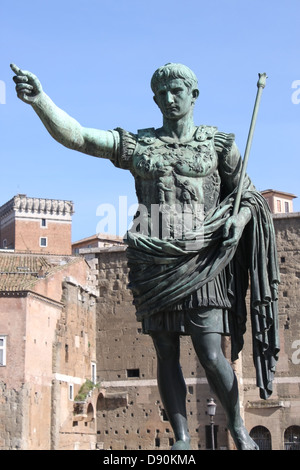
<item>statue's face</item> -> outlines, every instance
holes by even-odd
[[[195,90],[189,89],[187,87],[182,79],[172,79],[161,82],[158,86],[154,96],[154,100],[160,109],[164,117],[168,119],[176,120],[180,119],[189,113],[194,103],[197,96],[195,96]]]

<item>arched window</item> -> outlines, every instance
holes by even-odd
[[[105,399],[103,394],[101,393],[100,393],[97,400],[96,409],[97,411],[104,410],[105,408]]]
[[[290,426],[285,430],[284,437],[284,444],[285,450],[300,450],[300,426]]]
[[[89,421],[93,421],[94,417],[94,411],[93,407],[91,403],[89,403],[87,409],[87,420]]]
[[[250,431],[250,435],[251,437],[255,442],[258,446],[260,450],[272,450],[271,437],[271,435],[269,431],[266,427],[262,426],[256,426]]]

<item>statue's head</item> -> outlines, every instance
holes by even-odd
[[[152,78],[151,83],[151,87],[154,93],[154,99],[165,119],[178,120],[186,116],[186,117],[191,116],[195,102],[199,94],[199,91],[197,87],[197,79],[194,73],[187,67],[181,64],[170,63],[157,69]]]
[[[174,79],[182,79],[187,88],[196,89],[198,88],[198,84],[197,77],[191,69],[184,65],[176,63],[169,63],[157,69],[154,73],[151,80],[151,88],[154,93],[156,93],[157,87],[163,82],[167,80]]]

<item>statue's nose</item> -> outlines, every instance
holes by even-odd
[[[172,93],[168,91],[166,94],[166,99],[167,103],[171,103],[174,102],[174,97]]]

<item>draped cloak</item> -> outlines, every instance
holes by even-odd
[[[254,189],[243,191],[241,206],[249,208],[252,216],[244,231],[238,246],[226,249],[222,246],[224,225],[227,219],[232,213],[236,189],[205,215],[201,230],[193,232],[192,237],[184,240],[162,239],[128,231],[124,239],[127,246],[127,257],[130,270],[129,285],[133,295],[137,319],[140,321],[182,300],[218,275],[221,271],[225,270],[228,282],[227,293],[231,301],[231,311],[229,328],[231,337],[231,351],[232,361],[236,360],[243,347],[243,336],[246,330],[247,315],[246,295],[250,280],[250,305],[249,312],[252,329],[253,351],[253,358],[256,371],[256,383],[260,390],[260,398],[267,399],[272,393],[272,383],[279,351],[278,322],[278,297],[277,293],[279,281],[275,235],[272,218],[268,204],[262,195]]]

